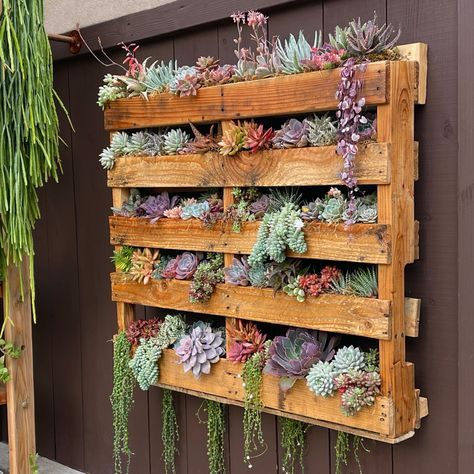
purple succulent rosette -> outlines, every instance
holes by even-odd
[[[145,213],[144,217],[151,219],[150,223],[154,223],[164,216],[164,211],[174,208],[179,200],[179,196],[173,196],[171,199],[169,195],[166,191],[156,196],[150,196],[140,205],[140,209],[142,209]]]
[[[249,265],[246,256],[242,256],[240,259],[235,257],[233,258],[231,266],[224,269],[225,278],[225,282],[232,285],[239,286],[247,286],[250,284],[249,277],[250,266]]]
[[[268,351],[268,359],[264,369],[264,373],[281,377],[280,382],[280,387],[284,393],[289,390],[293,386],[297,379],[302,379],[307,375],[310,368],[319,361],[327,361],[331,360],[334,354],[334,348],[338,339],[332,336],[328,343],[328,334],[323,332],[308,331],[304,329],[289,329],[285,336],[279,336],[275,337]]]
[[[174,279],[176,276],[177,269],[179,262],[181,258],[181,255],[179,255],[174,258],[173,258],[169,261],[164,269],[161,273],[161,277],[165,279]]]
[[[180,255],[180,258],[176,266],[175,278],[181,280],[188,280],[192,278],[202,257],[202,254],[194,254],[190,252],[185,252]]]
[[[268,210],[269,209],[271,200],[269,195],[267,194],[263,194],[263,195],[259,197],[256,201],[251,204],[250,205],[248,209],[250,213],[254,215],[256,219],[257,218],[262,218],[264,215]]]

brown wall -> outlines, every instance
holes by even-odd
[[[41,195],[43,217],[36,232],[39,323],[35,329],[35,357],[38,449],[39,453],[81,470],[96,474],[112,473],[111,446],[111,415],[108,397],[111,390],[112,348],[110,340],[116,328],[114,306],[111,302],[108,274],[111,269],[107,222],[112,197],[97,159],[108,138],[102,127],[102,113],[95,103],[98,88],[105,71],[89,54],[56,62],[56,86],[71,114],[76,132],[72,134],[64,123],[62,133],[69,146],[62,149],[64,174],[59,184],[48,185]],[[270,11],[269,31],[273,35],[295,33],[301,28],[308,33],[320,28],[326,34],[355,16],[369,17],[376,9],[380,19],[402,26],[402,43],[421,41],[430,44],[428,104],[416,110],[416,139],[420,141],[420,179],[416,186],[416,217],[421,223],[421,260],[407,268],[407,295],[422,298],[421,338],[408,341],[408,359],[416,364],[416,384],[430,401],[430,415],[414,438],[396,447],[367,442],[372,455],[363,456],[364,472],[368,474],[446,474],[469,471],[458,468],[458,252],[457,57],[457,3],[452,0],[328,0],[324,1],[272,2],[279,7]],[[198,55],[216,55],[224,61],[233,61],[234,27],[229,20],[216,21],[233,10],[251,7],[250,1],[197,1],[193,4],[179,0],[181,9],[166,17],[149,15],[115,22],[112,29],[97,27],[106,44],[115,44],[119,35],[126,41],[159,33],[170,34],[142,43],[141,54],[165,59],[176,58],[180,64],[192,64]],[[137,392],[131,423],[132,448],[135,453],[132,465],[132,473],[161,473],[160,406],[161,394],[157,388],[147,393]],[[201,400],[179,395],[177,399],[181,434],[178,473],[207,473],[205,429],[194,418]],[[307,473],[322,474],[333,472],[335,434],[315,426],[309,431],[306,459]],[[231,406],[228,411],[227,456],[230,474],[249,472],[242,462],[242,410]],[[276,472],[280,451],[275,417],[264,415],[264,425],[268,448],[267,453],[253,463],[255,473]],[[472,380],[472,346],[466,338],[463,351],[465,388]],[[461,439],[471,425],[465,421],[459,440],[465,446],[464,467],[472,461],[472,439]],[[170,33],[173,28],[190,26],[203,16],[216,22],[182,32]],[[472,184],[470,180],[466,185],[464,212],[472,211]],[[271,6],[271,1],[255,1],[254,5]],[[465,318],[463,328],[473,330]],[[459,397],[460,403],[469,404],[466,398]]]

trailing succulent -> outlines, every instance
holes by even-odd
[[[186,324],[183,318],[179,315],[174,316],[167,315],[161,325],[157,335],[148,339],[142,338],[129,364],[132,371],[141,389],[146,390],[157,381],[159,375],[158,362],[163,350],[176,342],[184,333],[186,329]]]
[[[281,263],[286,259],[285,252],[288,248],[296,253],[302,254],[307,251],[307,246],[304,238],[303,227],[303,222],[300,217],[300,212],[297,205],[292,202],[288,202],[277,211],[266,213],[260,225],[257,236],[257,240],[248,259],[249,264],[253,267],[263,263],[268,259]]]
[[[268,358],[264,369],[264,373],[280,377],[280,387],[285,393],[293,386],[297,379],[305,378],[312,366],[320,361],[330,361],[335,353],[334,348],[338,341],[337,337],[331,336],[324,332],[308,331],[304,329],[289,329],[285,336],[278,336],[273,339],[268,351]]]
[[[341,411],[348,416],[354,415],[364,407],[373,405],[376,397],[380,392],[381,381],[379,372],[377,351],[373,350],[365,353],[355,346],[346,346],[339,349],[329,363],[320,361],[311,367],[306,377],[308,386],[316,395],[325,397],[332,396],[336,389],[341,395]]]
[[[225,352],[225,338],[221,330],[213,330],[209,324],[199,321],[193,325],[185,336],[181,338],[175,348],[176,353],[179,357],[181,365],[183,363],[184,372],[192,371],[193,375],[198,378],[203,374],[209,374],[211,369],[211,364],[217,363],[221,357]]]
[[[306,433],[310,426],[310,425],[298,420],[281,417],[279,417],[281,436],[281,445],[283,449],[282,470],[285,474],[294,474],[297,462],[299,463],[301,472],[304,472],[303,456],[304,452]]]

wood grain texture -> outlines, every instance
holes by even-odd
[[[265,374],[262,391],[262,401],[266,409],[287,416],[293,416],[304,419],[313,424],[324,422],[334,423],[341,427],[355,428],[387,436],[391,435],[392,427],[392,406],[390,400],[384,397],[377,397],[375,405],[363,410],[354,416],[347,417],[340,411],[340,396],[336,396],[327,398],[317,397],[310,392],[304,380],[298,380],[293,388],[284,395],[279,388],[279,378]],[[190,373],[184,373],[182,366],[178,365],[178,358],[172,349],[166,349],[160,360],[160,377],[157,385],[198,393],[204,396],[208,395],[221,399],[230,404],[242,405],[244,392],[240,375],[243,366],[224,359],[213,365],[210,374],[197,379]]]
[[[427,86],[428,56],[428,45],[425,43],[414,43],[398,46],[398,49],[402,56],[408,60],[417,62],[417,77],[415,83],[415,89],[414,93],[415,103],[422,105],[426,104]]]
[[[201,304],[190,303],[188,298],[189,282],[176,280],[154,280],[147,285],[139,284],[130,280],[126,274],[114,273],[111,275],[112,287],[112,299],[116,301],[198,313],[211,314],[285,325],[317,329],[340,333],[357,335],[380,339],[389,339],[390,305],[388,301],[350,296],[325,294],[315,298],[308,298],[303,304],[282,292],[273,295],[273,290],[248,287],[240,287],[222,284],[217,286],[209,302]]]
[[[117,159],[114,168],[108,172],[108,186],[114,188],[141,187],[173,187],[177,188],[190,187],[306,186],[327,185],[342,185],[340,175],[342,168],[341,158],[337,154],[334,146],[314,147],[281,150],[268,150],[253,154],[246,152],[228,158],[215,153],[152,157],[140,156],[127,156]],[[390,180],[390,147],[381,143],[371,143],[365,146],[361,146],[355,168],[359,184],[388,184]]]
[[[415,252],[414,197],[414,98],[415,64],[410,62],[390,63],[390,103],[377,108],[377,116],[378,140],[391,142],[393,151],[392,162],[393,166],[391,184],[378,186],[378,219],[380,223],[390,224],[393,236],[392,247],[392,263],[388,265],[380,265],[378,273],[379,297],[392,300],[393,319],[391,323],[392,330],[390,341],[381,341],[379,346],[382,387],[384,395],[393,397],[396,411],[395,430],[397,437],[413,430],[415,422],[414,383],[413,367],[405,362],[405,296],[404,273],[406,264],[414,261]]]
[[[9,468],[11,474],[23,474],[29,472],[29,456],[36,454],[34,389],[33,372],[32,323],[31,300],[29,285],[29,270],[28,257],[24,255],[21,270],[13,266],[7,268],[5,305],[4,310],[11,320],[5,327],[5,339],[23,350],[21,356],[16,359],[6,357],[6,366],[9,371],[11,379],[6,386],[8,403],[7,408],[8,421]]]
[[[232,232],[232,224],[216,224],[212,227],[206,227],[198,220],[162,219],[152,225],[148,219],[111,216],[109,220],[110,230],[110,242],[115,245],[129,245],[137,247],[144,247],[179,250],[202,251],[237,254],[250,254],[256,239],[259,226],[259,222],[250,222],[243,224],[240,232]],[[305,228],[305,239],[309,250],[304,254],[287,253],[290,257],[370,263],[389,263],[391,258],[391,240],[388,226],[376,224],[356,224],[348,228],[341,224],[309,223]]]
[[[421,299],[411,298],[406,297],[404,301],[405,301],[405,332],[406,336],[411,337],[419,337],[419,329],[421,309]]]
[[[333,69],[286,76],[279,76],[260,80],[215,86],[200,89],[196,97],[180,97],[167,93],[157,94],[146,100],[140,97],[121,99],[109,103],[104,115],[104,122],[106,130],[118,130],[186,124],[190,121],[194,123],[206,123],[225,120],[307,113],[335,109],[337,105],[335,94],[340,78],[340,69]],[[364,78],[361,95],[365,97],[368,106],[386,103],[387,62],[376,62],[368,65]]]

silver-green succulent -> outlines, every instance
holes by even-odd
[[[166,155],[174,155],[178,154],[184,150],[191,137],[189,134],[181,129],[173,129],[166,133],[163,137],[163,153]]]
[[[357,347],[352,346],[345,346],[339,349],[336,353],[331,363],[333,371],[335,375],[345,373],[351,370],[365,370],[365,357],[363,352]]]
[[[337,121],[335,121],[327,114],[323,115],[325,116],[319,117],[316,115],[313,117],[305,119],[308,125],[308,130],[307,134],[308,140],[311,146],[328,146],[337,142]]]
[[[162,61],[159,64],[157,60],[149,66],[145,68],[145,77],[143,82],[147,89],[147,92],[164,92],[168,90],[171,82],[174,78],[177,67],[176,61],[170,60],[168,64],[167,64]]]
[[[311,367],[306,378],[309,389],[313,391],[316,395],[325,397],[332,396],[335,389],[334,380],[334,371],[332,363],[326,361],[324,362],[320,361]]]
[[[276,57],[279,71],[285,74],[292,74],[299,73],[304,71],[303,62],[311,59],[311,52],[312,48],[306,39],[302,31],[300,30],[297,38],[292,34],[282,43],[278,37],[275,44]],[[315,36],[313,44],[314,48],[322,46],[322,36],[321,32],[315,31]]]

